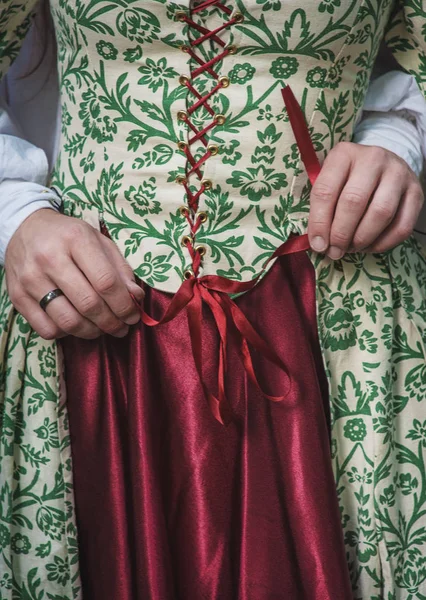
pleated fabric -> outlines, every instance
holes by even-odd
[[[127,337],[120,340],[106,336],[92,342],[69,337],[63,340],[65,362],[84,600],[348,600],[352,597],[330,457],[327,384],[317,338],[314,271],[306,253],[279,258],[261,284],[235,301],[257,330],[277,352],[288,367],[292,381],[291,392],[283,403],[274,403],[264,398],[248,379],[234,346],[229,345],[227,393],[236,417],[227,428],[216,422],[203,395],[194,363],[186,316],[182,312],[171,323],[154,328],[135,325]],[[206,381],[213,390],[217,376],[219,336],[207,309],[203,321],[203,356]],[[256,372],[265,391],[276,396],[288,389],[288,380],[282,370],[255,354]],[[170,301],[170,295],[147,287],[145,305],[150,314],[161,315]]]

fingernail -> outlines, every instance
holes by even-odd
[[[335,246],[331,246],[328,251],[327,254],[330,258],[334,260],[338,260],[342,258],[344,254],[344,252],[339,248]]]
[[[129,331],[129,327],[126,326],[114,334],[114,336],[119,338],[123,338],[127,335]]]
[[[143,289],[135,282],[134,283],[133,281],[128,283],[128,287],[129,291],[133,294],[138,301],[140,301],[144,298],[145,294]]]
[[[139,310],[138,312],[136,312],[132,315],[123,320],[126,324],[131,326],[136,324],[140,321],[141,317]],[[135,305],[135,309],[138,310],[136,307]]]
[[[327,245],[324,239],[320,236],[316,236],[312,239],[311,244],[311,246],[314,251],[319,252],[323,252],[327,249]]]

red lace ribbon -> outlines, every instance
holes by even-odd
[[[173,297],[164,315],[158,320],[151,317],[140,307],[143,324],[150,326],[156,326],[172,321],[183,309],[187,310],[192,349],[195,364],[205,396],[216,419],[223,424],[228,424],[232,419],[232,410],[226,395],[225,387],[227,367],[226,354],[229,334],[237,346],[240,359],[249,377],[265,397],[274,402],[279,402],[285,399],[291,388],[291,377],[284,363],[278,355],[256,331],[234,301],[230,298],[228,294],[240,294],[254,288],[270,261],[282,256],[310,249],[307,235],[292,237],[275,250],[264,266],[261,274],[251,281],[245,282],[236,282],[223,277],[212,275],[191,278],[183,282],[179,290]],[[303,113],[290,88],[286,87],[282,92],[292,128],[299,148],[302,160],[306,168],[310,181],[314,182],[320,170],[320,165],[312,143]],[[202,355],[202,312],[203,302],[208,306],[214,318],[220,337],[219,362],[217,394],[213,394],[204,381]],[[249,348],[249,344],[266,358],[284,371],[288,377],[289,385],[283,396],[270,396],[263,391],[256,376]]]

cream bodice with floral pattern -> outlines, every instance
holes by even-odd
[[[391,0],[365,2],[330,0],[303,3],[292,1],[228,0],[218,3],[200,2],[208,7],[196,13],[197,3],[154,0],[112,1],[51,0],[57,31],[64,121],[61,157],[53,183],[64,196],[67,212],[96,222],[101,214],[111,234],[137,274],[150,285],[168,291],[176,291],[193,262],[188,242],[203,254],[201,272],[242,280],[255,278],[267,258],[293,232],[304,232],[309,205],[309,188],[283,104],[280,88],[289,83],[305,112],[318,153],[322,155],[340,140],[351,138],[355,120],[363,101],[372,66],[392,8]]]

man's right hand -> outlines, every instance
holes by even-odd
[[[72,335],[87,339],[93,339],[105,333],[124,338],[130,326],[140,321],[140,313],[130,294],[140,301],[144,298],[143,290],[136,284],[132,270],[113,242],[84,221],[60,214],[50,209],[41,209],[29,216],[20,226],[8,244],[5,260],[6,280],[9,295],[14,306],[27,320],[35,331],[46,340]],[[60,288],[64,295],[50,302],[44,312],[38,303],[48,292]]]

